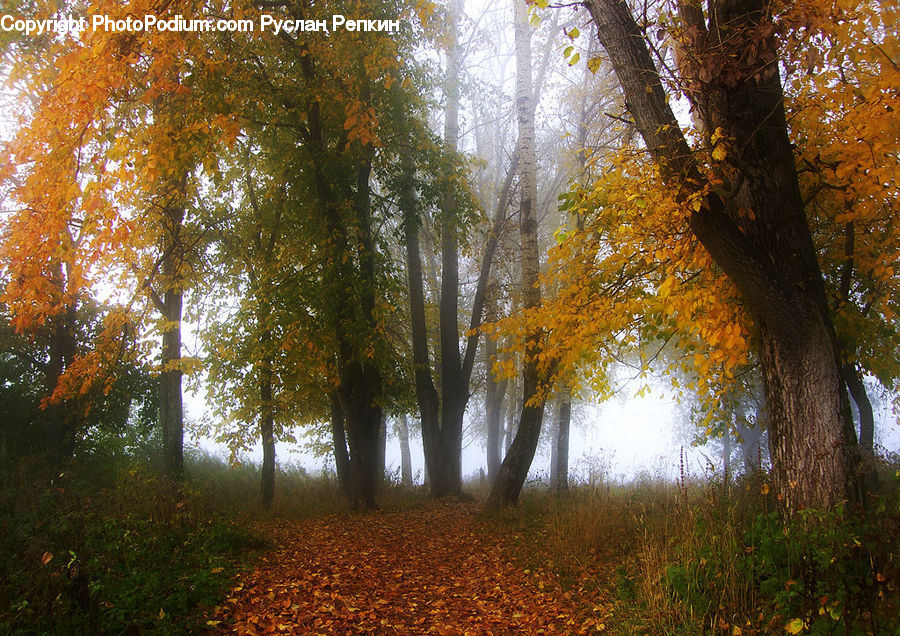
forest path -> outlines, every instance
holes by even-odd
[[[262,529],[273,545],[253,572],[245,573],[216,612],[217,630],[243,634],[279,633],[294,634],[496,634],[583,633],[594,628],[594,619],[583,617],[574,602],[548,574],[523,569],[510,561],[510,552],[498,535],[478,525],[476,505],[440,502],[413,509],[332,516],[305,521],[275,520],[263,523]]]

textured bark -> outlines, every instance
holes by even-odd
[[[541,299],[539,283],[539,252],[537,240],[535,152],[534,115],[531,70],[531,34],[526,15],[526,6],[524,0],[514,2],[514,19],[517,71],[516,100],[520,151],[520,193],[519,224],[521,247],[521,284],[523,309],[539,306]],[[495,511],[502,507],[516,504],[536,450],[543,418],[544,402],[538,399],[539,377],[538,361],[542,332],[538,327],[526,335],[523,369],[523,404],[516,435],[499,470],[485,507],[485,511]]]
[[[699,20],[700,31],[693,42],[695,59],[722,61],[721,68],[703,82],[699,76],[688,91],[710,130],[720,126],[733,141],[729,162],[737,171],[731,199],[725,200],[715,191],[703,195],[701,208],[692,212],[688,220],[693,233],[741,293],[746,307],[758,328],[759,355],[765,382],[774,483],[789,515],[804,507],[828,507],[855,494],[856,449],[848,402],[840,379],[838,349],[823,284],[802,202],[784,112],[775,41],[758,27],[766,20],[762,1],[711,1],[708,25]],[[642,33],[625,3],[618,0],[588,0],[587,4],[625,95],[627,108],[663,178],[675,188],[682,203],[701,191],[706,182],[670,109]],[[754,220],[740,219],[734,212],[742,207],[754,210]],[[752,47],[756,56],[741,55]]]
[[[164,325],[162,336],[161,364],[163,369],[160,375],[160,418],[162,427],[164,468],[167,476],[176,481],[183,480],[183,409],[181,357],[181,328],[183,297],[183,247],[182,234],[185,211],[181,204],[172,204],[165,209],[163,218],[165,242],[163,249],[162,272],[166,287],[163,296],[162,305]]]

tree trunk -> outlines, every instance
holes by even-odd
[[[683,4],[683,19],[691,21],[694,59],[707,61],[712,79],[693,82],[690,93],[709,130],[721,127],[732,142],[728,163],[740,173],[738,178],[726,175],[725,183],[733,182],[735,193],[729,201],[723,200],[715,189],[703,190],[707,181],[694,159],[671,110],[641,30],[632,17],[626,3],[619,0],[588,0],[587,4],[626,97],[626,104],[663,179],[677,190],[677,198],[687,207],[694,196],[702,203],[690,209],[689,228],[742,295],[745,306],[758,328],[759,356],[765,381],[774,485],[789,515],[805,507],[827,508],[855,494],[856,450],[848,404],[840,376],[837,343],[798,184],[784,111],[774,38],[759,36],[766,19],[761,0],[712,2],[708,27],[694,5]],[[753,217],[735,214],[740,208],[753,210]],[[752,47],[756,56],[742,55]]]
[[[515,376],[512,380],[508,398],[505,419],[503,447],[503,456],[508,453],[516,433],[518,423],[516,419],[521,408],[521,380],[520,376]]]
[[[261,501],[263,509],[267,511],[271,510],[274,497],[275,479],[275,447],[274,430],[273,383],[272,364],[270,359],[264,359],[260,374],[260,395],[261,403],[260,426],[260,433],[263,452],[263,461],[261,475]]]
[[[350,454],[351,492],[351,505],[355,508],[360,504],[369,509],[377,509],[377,486],[381,480],[378,474],[378,437],[382,422],[382,408],[379,402],[382,391],[382,377],[376,361],[358,351],[344,353],[344,368],[339,391],[348,425],[347,429]],[[369,337],[374,338],[376,333],[375,302],[377,255],[371,224],[370,189],[371,159],[367,158],[358,164],[356,190],[354,206],[356,214],[356,235],[354,243],[359,245],[360,277],[359,303],[362,311],[363,325]]]
[[[550,441],[550,467],[548,476],[550,489],[555,492],[556,488],[556,483],[558,463],[558,450],[559,418],[551,418],[548,432],[548,437]],[[556,399],[545,404],[545,408],[547,412],[552,414],[554,406],[560,407],[560,401]]]
[[[61,470],[63,464],[71,458],[75,448],[77,421],[72,400],[49,401],[42,415],[45,426],[46,459],[52,470]],[[49,319],[51,332],[48,363],[45,367],[45,392],[48,397],[53,395],[63,374],[75,355],[76,304],[72,302],[65,310]],[[58,264],[59,283],[61,290],[64,283],[63,264]]]
[[[539,253],[537,240],[535,155],[534,108],[532,101],[531,57],[531,34],[526,15],[527,7],[523,0],[514,2],[514,19],[517,71],[516,99],[520,150],[520,197],[519,220],[521,247],[522,298],[524,310],[539,306],[541,300],[539,281]],[[540,327],[532,329],[526,336],[523,369],[523,404],[517,433],[503,462],[485,506],[486,511],[496,511],[503,507],[516,504],[533,459],[539,438],[543,417],[544,404],[538,393],[540,378],[538,364],[542,335]]]
[[[762,463],[762,438],[766,420],[764,402],[760,402],[757,407],[755,415],[755,422],[753,427],[738,423],[738,432],[741,438],[741,452],[743,460],[745,474],[751,474],[761,469]]]
[[[404,412],[400,417],[398,421],[398,436],[400,441],[401,455],[401,479],[403,486],[408,488],[413,486],[411,462],[411,454],[410,450],[408,422],[407,416]]]
[[[726,426],[723,436],[723,481],[726,487],[730,484],[731,480],[730,466],[731,454],[732,454],[731,441],[732,432],[730,426]]]
[[[458,309],[459,279],[458,218],[459,202],[456,195],[456,184],[449,180],[442,199],[440,220],[441,242],[441,290],[439,307],[440,321],[441,410],[440,423],[440,451],[442,458],[432,476],[433,495],[460,494],[462,485],[461,474],[461,449],[463,418],[469,396],[467,379],[462,377],[462,360],[459,347],[459,320]],[[446,102],[444,114],[444,148],[449,157],[455,156],[458,148],[459,88],[459,51],[457,36],[458,3],[453,2],[450,8],[450,24],[448,29],[447,70],[444,89]]]
[[[386,459],[387,431],[387,418],[383,413],[382,416],[381,425],[378,434],[378,444],[377,467],[381,483],[385,482],[387,470]]]
[[[872,405],[867,393],[864,383],[857,369],[851,365],[843,365],[843,378],[852,398],[857,407],[859,415],[859,444],[862,454],[871,456],[874,452],[874,415]]]
[[[496,357],[497,349],[496,342],[488,337],[485,347],[488,371],[486,381],[486,395],[485,399],[487,438],[487,460],[488,474],[491,481],[495,478],[502,460],[501,449],[502,434],[501,420],[504,398],[506,391],[508,378],[497,382],[491,370],[492,360]]]
[[[331,426],[336,469],[339,484],[342,491],[349,497],[350,493],[350,460],[347,448],[345,428],[345,416],[336,391],[330,394],[331,408]]]
[[[163,437],[164,468],[167,476],[176,481],[183,480],[183,410],[181,356],[181,329],[183,294],[183,258],[182,232],[185,212],[181,204],[171,204],[166,208],[163,220],[165,241],[162,265],[162,272],[166,287],[163,296],[163,326],[160,384],[160,415]]]
[[[406,248],[406,261],[409,296],[414,379],[417,401],[420,413],[427,481],[432,493],[436,495],[434,487],[434,474],[446,472],[437,465],[443,461],[440,442],[439,415],[439,399],[432,377],[428,341],[424,297],[424,283],[419,238],[420,219],[413,178],[411,151],[403,157],[403,178],[404,182],[400,196],[400,205],[403,216],[403,225]]]
[[[567,387],[562,393],[560,397],[557,424],[557,437],[555,441],[557,459],[555,472],[553,478],[554,489],[559,493],[567,493],[569,489],[568,481],[569,449],[571,414],[571,391]]]

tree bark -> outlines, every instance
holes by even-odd
[[[440,421],[440,451],[442,458],[432,475],[432,494],[440,496],[461,493],[461,448],[463,417],[469,396],[468,379],[463,377],[462,360],[459,347],[459,323],[458,306],[459,284],[459,257],[458,240],[459,204],[454,183],[449,183],[445,190],[441,206],[440,226],[441,236],[441,290],[439,307],[440,321],[441,410]],[[450,8],[450,25],[448,30],[447,71],[444,90],[446,101],[444,116],[444,147],[449,157],[455,156],[458,148],[459,88],[459,49],[457,38],[458,3],[453,2]]]
[[[331,427],[337,477],[341,490],[350,498],[350,460],[347,448],[345,428],[345,419],[343,409],[336,391],[333,391],[330,396],[331,408]]]
[[[729,162],[737,172],[732,199],[723,199],[715,189],[703,190],[707,183],[672,113],[642,33],[625,3],[619,0],[590,0],[586,2],[626,97],[628,110],[664,180],[677,190],[677,198],[687,206],[693,198],[701,203],[689,213],[691,231],[738,289],[758,329],[759,355],[765,381],[774,484],[788,515],[806,507],[827,508],[856,494],[856,444],[840,373],[836,339],[799,188],[785,117],[774,37],[763,35],[767,20],[761,0],[711,2],[708,27],[700,18],[694,53],[696,59],[721,61],[721,68],[710,65],[711,79],[700,75],[692,93],[710,131],[720,126],[733,142]],[[736,210],[753,209],[753,219],[737,217]],[[742,54],[753,47],[754,57]]]
[[[385,482],[387,469],[386,460],[387,430],[387,418],[383,413],[382,416],[381,425],[378,432],[378,445],[377,466],[378,476],[382,484]]]
[[[185,211],[179,201],[166,207],[163,220],[165,243],[163,247],[162,273],[166,286],[163,297],[163,326],[160,383],[160,415],[163,437],[164,468],[167,476],[176,481],[183,480],[183,410],[181,356],[181,329],[183,294],[183,247],[182,234]]]
[[[535,153],[534,110],[532,99],[531,56],[531,34],[527,19],[525,2],[517,0],[514,4],[514,20],[517,70],[516,102],[519,131],[520,162],[520,194],[519,223],[521,247],[522,301],[525,310],[538,306],[542,300],[539,282],[539,251],[537,242]],[[516,504],[533,459],[539,438],[543,417],[544,404],[538,393],[540,378],[538,362],[543,331],[539,328],[534,328],[526,335],[523,368],[523,403],[517,433],[501,466],[485,506],[485,511],[494,512],[503,507]]]
[[[410,450],[408,422],[407,416],[404,412],[400,417],[398,421],[398,436],[400,441],[401,455],[401,481],[403,485],[408,488],[413,486],[411,462],[411,454]]]
[[[406,249],[407,278],[409,294],[414,379],[417,401],[420,413],[427,481],[434,495],[434,474],[444,474],[445,470],[437,465],[444,459],[441,449],[439,423],[439,397],[432,378],[424,300],[424,283],[419,238],[420,219],[416,196],[410,150],[403,158],[403,183],[400,200]]]
[[[54,470],[61,470],[62,465],[71,458],[75,448],[77,421],[72,400],[49,401],[42,415],[45,428],[46,457],[50,468]],[[65,370],[74,358],[76,348],[75,337],[77,305],[72,301],[64,311],[50,318],[50,336],[49,359],[44,372],[45,392],[48,397],[53,395]],[[57,274],[54,282],[58,284],[62,297],[65,276],[63,263],[55,263]]]
[[[560,396],[557,423],[557,436],[555,441],[557,458],[556,465],[556,470],[553,477],[554,490],[558,493],[567,493],[569,489],[568,480],[569,458],[569,446],[571,415],[571,392],[567,387]]]
[[[354,508],[361,505],[368,509],[377,509],[377,488],[380,481],[378,474],[378,437],[382,422],[382,408],[379,402],[382,391],[381,372],[375,360],[359,351],[355,351],[344,358],[344,371],[339,392],[348,424],[347,429],[350,455],[351,493],[351,504]],[[370,338],[376,334],[375,303],[377,256],[371,224],[370,183],[371,159],[367,158],[358,163],[356,189],[354,206],[356,214],[356,242],[359,246],[360,280],[359,301],[362,314],[363,325]]]
[[[508,383],[508,379],[496,381],[491,370],[492,361],[497,355],[497,346],[494,340],[487,338],[485,349],[487,363],[486,394],[485,399],[487,438],[487,463],[489,479],[493,480],[498,472],[502,459],[501,446],[503,430],[501,424],[504,397]]]
[[[753,427],[738,423],[738,429],[741,439],[741,452],[743,459],[745,474],[751,474],[761,469],[763,448],[762,443],[763,431],[765,426],[766,418],[764,402],[760,402],[757,406],[755,416],[755,422]]]
[[[854,366],[845,364],[842,370],[844,380],[859,413],[859,445],[862,453],[870,455],[874,454],[874,415],[873,408],[863,381],[858,371]]]
[[[264,359],[260,374],[260,393],[261,403],[260,426],[260,434],[263,453],[263,461],[261,475],[261,501],[263,509],[267,511],[271,510],[274,497],[275,479],[275,449],[274,428],[273,383],[272,364],[270,359]]]

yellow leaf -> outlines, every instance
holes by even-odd
[[[727,155],[727,152],[723,144],[717,144],[713,150],[712,155],[713,159],[717,161],[723,161]]]
[[[788,633],[793,634],[798,634],[805,628],[805,624],[803,620],[799,618],[795,618],[790,621],[786,624],[784,628]]]

